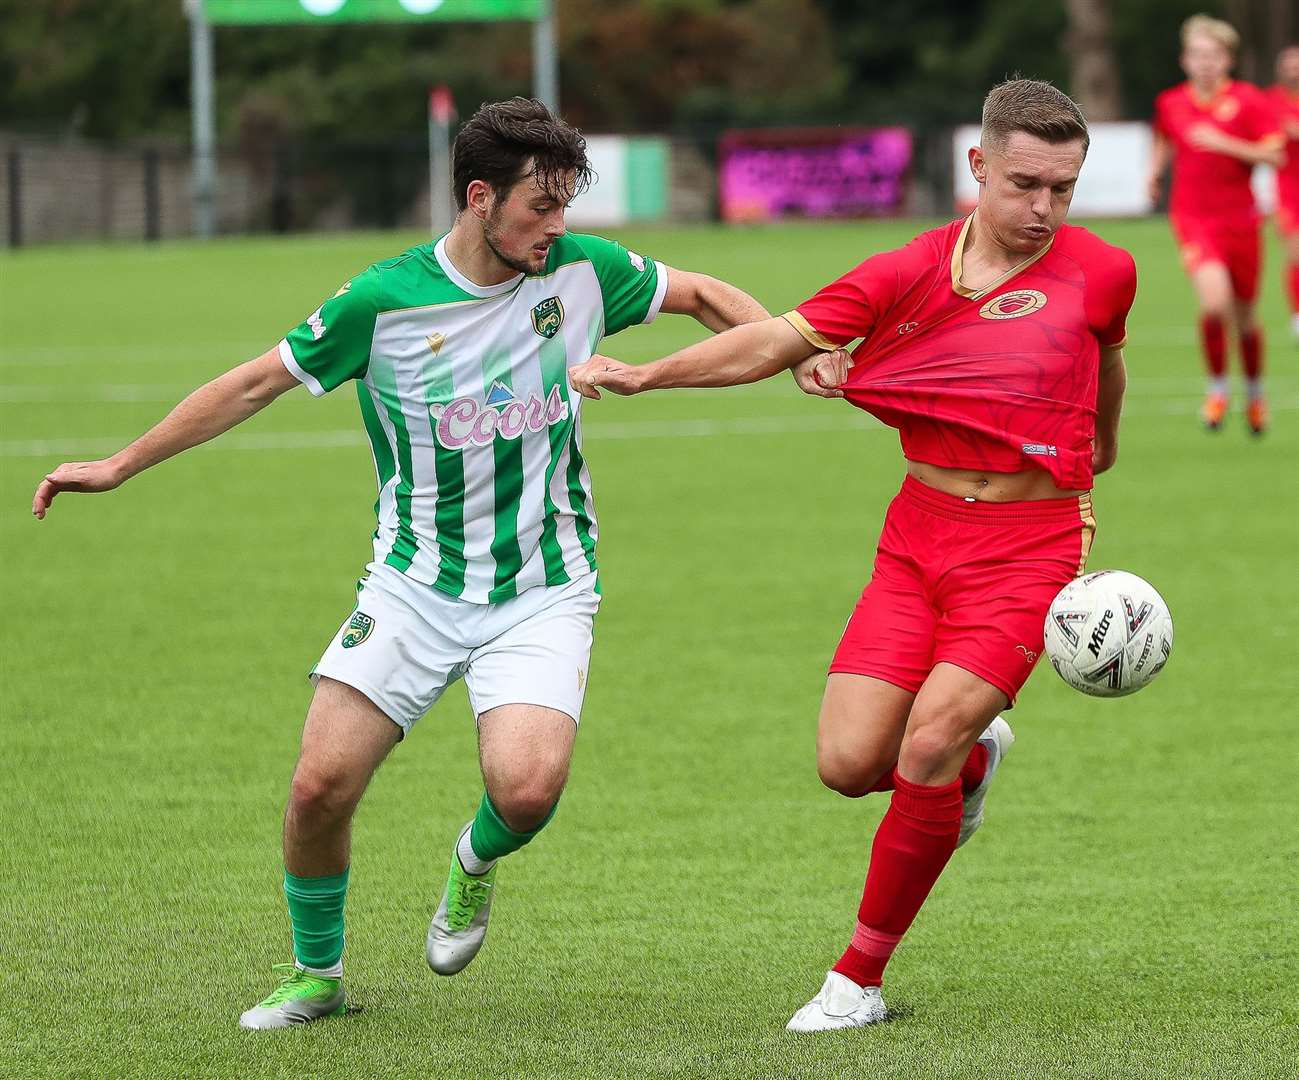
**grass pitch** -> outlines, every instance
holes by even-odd
[[[553,826],[503,867],[488,948],[462,976],[440,981],[423,964],[423,934],[443,882],[450,842],[481,791],[464,691],[449,694],[381,770],[358,816],[347,931],[351,1017],[277,1034],[239,1032],[236,1016],[270,988],[270,965],[289,957],[278,848],[280,816],[309,689],[305,674],[344,615],[369,549],[374,477],[350,392],[317,401],[297,390],[234,433],[145,474],[110,496],[61,496],[43,524],[27,514],[32,488],[48,468],[116,450],[199,382],[264,349],[357,269],[421,239],[394,235],[28,251],[1,257],[0,495],[5,615],[0,641],[5,769],[0,850],[0,1075],[61,1077],[1292,1077],[1299,1057],[1296,671],[1299,384],[1274,265],[1265,279],[1275,430],[1251,441],[1238,414],[1214,437],[1200,430],[1191,301],[1163,222],[1099,225],[1136,255],[1141,276],[1128,353],[1132,377],[1119,466],[1098,483],[1099,534],[1090,565],[1125,567],[1151,579],[1173,607],[1178,639],[1166,674],[1139,696],[1105,703],[1073,694],[1044,667],[1011,716],[1020,739],[990,798],[988,827],[956,856],[890,967],[891,1023],[866,1031],[793,1038],[782,1024],[815,990],[850,932],[881,797],[850,802],[819,788],[812,743],[825,664],[868,570],[880,517],[902,474],[895,436],[843,403],[803,399],[785,377],[756,387],[587,403],[587,441],[601,517],[605,600],[571,786]],[[625,232],[620,239],[669,263],[728,277],[782,311],[864,256],[910,237],[917,225],[895,223]],[[691,323],[667,317],[605,343],[620,359],[645,360],[692,338]]]

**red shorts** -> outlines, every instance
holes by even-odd
[[[1260,229],[1257,219],[1204,218],[1170,215],[1170,220],[1188,274],[1209,263],[1220,263],[1226,267],[1230,276],[1234,296],[1239,300],[1252,301],[1257,298],[1261,258]]]
[[[1012,704],[1043,650],[1043,626],[1049,605],[1062,587],[1082,572],[1095,529],[1090,496],[1004,503],[970,502],[937,491],[908,476],[887,511],[871,578],[853,612],[832,661],[829,671],[868,675],[917,693],[937,662],[958,665],[1002,690]]]

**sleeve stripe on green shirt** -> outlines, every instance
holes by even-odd
[[[288,371],[300,382],[305,385],[313,396],[320,397],[324,395],[326,391],[317,378],[300,366],[293,355],[291,347],[287,339],[282,339],[279,344],[279,354],[282,362]]]
[[[654,263],[656,271],[656,287],[645,317],[642,322],[646,324],[653,322],[659,312],[665,296],[668,282],[668,269],[664,264],[655,260]]]

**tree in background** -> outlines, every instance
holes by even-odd
[[[1069,25],[1065,40],[1067,54],[1071,60],[1070,87],[1085,116],[1092,121],[1109,121],[1122,119],[1121,82],[1118,62],[1114,50],[1108,0],[1067,0],[1066,7]]]
[[[792,123],[903,123],[925,132],[976,119],[987,87],[1016,72],[1050,80],[1084,98],[1091,116],[1148,117],[1155,92],[1179,80],[1177,27],[1194,8],[1231,19],[1243,33],[1242,76],[1267,79],[1275,50],[1299,28],[1293,5],[1275,0],[1068,0],[1058,5],[1029,0],[871,0],[559,0],[562,103],[568,116],[591,131],[713,131],[723,126]],[[440,81],[450,85],[463,112],[490,98],[528,92],[531,85],[529,29],[521,24],[371,24],[216,30],[219,124],[225,141],[294,138],[315,142],[418,140],[423,134],[426,88]],[[189,135],[188,34],[180,0],[0,0],[0,129],[70,133],[100,138]]]

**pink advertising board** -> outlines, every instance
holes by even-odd
[[[885,215],[900,212],[903,206],[912,154],[911,135],[904,127],[737,130],[725,134],[720,144],[719,189],[722,219],[733,222],[774,220],[783,217],[851,217]]]

